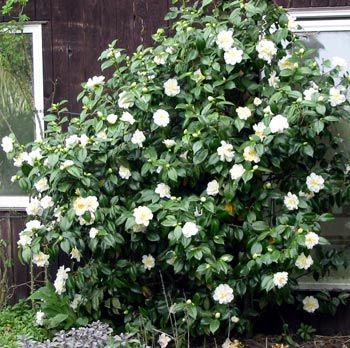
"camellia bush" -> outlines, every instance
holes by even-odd
[[[32,198],[27,210],[30,220],[20,236],[19,245],[23,260],[45,268],[63,251],[72,261],[60,266],[53,282],[35,293],[31,298],[43,300],[37,318],[39,323],[51,327],[67,327],[94,319],[111,319],[117,325],[131,327],[137,322],[153,324],[173,337],[173,333],[188,332],[192,335],[209,335],[219,330],[242,333],[250,327],[252,320],[271,304],[291,303],[311,313],[330,305],[320,297],[295,295],[292,291],[301,275],[313,273],[316,278],[343,263],[336,252],[329,252],[320,246],[328,242],[320,235],[321,223],[332,219],[332,206],[344,206],[350,197],[348,161],[335,130],[342,120],[349,120],[347,93],[349,81],[345,60],[338,58],[318,64],[314,55],[292,31],[296,29],[295,21],[281,8],[266,0],[236,1],[218,1],[204,0],[191,7],[173,8],[167,18],[174,21],[172,35],[161,29],[154,35],[155,46],[150,48],[141,47],[129,58],[113,42],[101,56],[102,68],[112,77],[96,76],[88,80],[79,96],[82,106],[81,115],[68,121],[65,117],[64,103],[54,104],[47,118],[46,138],[25,146],[19,145],[13,135],[2,139],[2,146],[19,170],[14,179]],[[160,345],[165,348],[171,337],[161,334]]]

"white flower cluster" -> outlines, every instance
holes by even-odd
[[[89,78],[85,85],[85,88],[89,89],[93,89],[98,86],[104,85],[105,81],[104,83],[105,77],[103,76],[94,76],[91,78]]]
[[[273,281],[274,285],[278,287],[278,288],[282,288],[283,287],[287,284],[288,280],[288,273],[286,272],[278,272],[273,275]]]
[[[243,58],[243,52],[242,50],[235,47],[233,47],[234,42],[233,35],[233,31],[231,30],[223,30],[219,32],[217,36],[216,43],[219,49],[225,50],[224,57],[226,64],[231,65],[235,65],[241,62]]]
[[[133,212],[133,215],[135,219],[135,223],[138,225],[142,225],[146,227],[148,226],[150,222],[153,218],[153,214],[152,212],[148,207],[144,206],[140,206],[136,208],[135,208]]]
[[[213,299],[216,301],[220,304],[228,304],[232,302],[234,298],[233,289],[227,284],[221,284],[214,290]]]
[[[26,213],[30,216],[42,216],[42,215],[44,211],[45,210],[54,206],[54,202],[51,196],[44,196],[44,197],[40,199],[36,198],[31,199],[31,200],[26,208]]]
[[[270,64],[271,64],[271,61],[276,54],[277,53],[277,49],[275,44],[271,41],[266,39],[261,39],[256,46],[256,49],[258,53],[259,58],[263,60],[264,60]]]
[[[63,266],[62,266],[58,269],[57,273],[56,278],[54,282],[54,285],[56,293],[59,295],[63,294],[66,290],[66,282],[68,278],[68,272],[70,272],[70,268],[66,268]]]
[[[79,197],[75,199],[73,203],[73,208],[75,213],[79,218],[87,212],[90,212],[91,215],[94,215],[99,205],[99,203],[96,196],[89,196],[87,197]]]
[[[9,153],[13,151],[14,149],[14,143],[13,139],[8,136],[6,136],[2,138],[2,142],[1,144],[2,148],[5,153]]]

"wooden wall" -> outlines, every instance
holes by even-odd
[[[91,76],[100,74],[99,64],[97,60],[102,50],[106,48],[111,41],[118,39],[118,46],[124,48],[131,54],[139,44],[151,45],[151,34],[159,27],[168,25],[163,19],[171,3],[171,0],[30,0],[26,12],[32,21],[44,21],[43,28],[44,89],[45,105],[46,109],[54,101],[69,100],[69,108],[72,113],[79,113],[79,106],[75,99],[81,89],[81,83],[87,80]],[[0,212],[0,236],[10,241],[9,257],[13,258],[15,263],[14,269],[10,274],[10,283],[19,285],[29,280],[28,267],[20,264],[16,254],[16,243],[19,231],[23,230],[25,219],[24,214],[17,212]],[[307,7],[350,6],[350,0],[275,0],[279,5],[298,8]],[[21,286],[16,293],[15,300],[25,296],[28,292],[27,287]],[[343,319],[344,315],[331,327],[350,328]]]

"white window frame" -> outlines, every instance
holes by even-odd
[[[41,132],[44,128],[44,102],[43,81],[43,77],[42,32],[42,23],[29,23],[25,24],[21,32],[28,34],[32,34],[32,47],[33,69],[33,94],[35,107],[38,117],[35,117],[35,139],[40,139],[42,136]],[[0,210],[24,210],[27,206],[29,202],[29,197],[25,196],[2,196],[0,192]]]
[[[296,18],[297,22],[302,28],[295,31],[301,33],[305,32],[307,33],[314,32],[325,32],[350,31],[350,7],[345,8],[345,7],[336,8],[323,8],[293,9],[289,10],[289,13]],[[301,279],[297,288],[299,290],[328,290],[339,291],[350,290],[350,281],[343,281],[340,279],[335,282],[331,282],[324,278],[324,280],[314,281],[311,279]]]

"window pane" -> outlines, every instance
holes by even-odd
[[[12,34],[15,39],[11,45],[15,45],[15,49],[13,53],[7,55],[0,60],[0,139],[13,131],[20,143],[24,144],[33,140],[34,136],[35,123],[33,118],[32,105],[33,94],[32,61],[32,34],[27,34],[21,39],[22,35]],[[16,169],[7,159],[3,151],[0,151],[0,181],[2,185],[0,192],[1,196],[12,196],[23,195],[17,184],[11,184],[10,177],[16,173]],[[12,66],[7,62],[13,62]]]
[[[350,31],[338,32],[334,31],[332,32],[318,32],[304,33],[306,42],[307,46],[315,49],[315,57],[318,62],[327,59],[331,59],[335,56],[345,58],[350,68]],[[322,224],[322,234],[329,239],[333,246],[346,250],[347,258],[350,262],[350,207],[336,207],[332,210],[336,217],[334,221]],[[350,288],[350,278],[348,270],[340,270],[321,281],[324,287],[332,288],[332,285],[337,284],[341,288]],[[344,121],[336,126],[333,131],[334,135],[339,135],[345,140],[341,146],[341,150],[348,154],[350,160],[350,124]],[[309,287],[314,287],[314,285],[306,279],[306,282]]]

